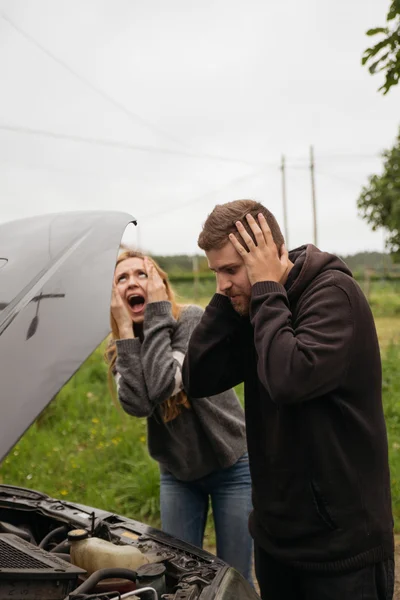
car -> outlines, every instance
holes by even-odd
[[[0,224],[0,383],[1,389],[0,460],[4,459],[23,434],[109,332],[109,310],[114,267],[122,236],[128,224],[136,221],[131,215],[112,211],[84,211],[37,216]],[[142,597],[169,600],[257,600],[258,594],[238,572],[215,556],[143,523],[105,510],[50,497],[40,491],[3,484],[0,488],[0,600],[51,600]]]

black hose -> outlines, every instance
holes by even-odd
[[[52,553],[52,557],[53,556],[57,557],[67,562],[71,563],[71,559],[70,554],[66,553]]]
[[[24,529],[20,527],[17,527],[7,522],[0,522],[0,533],[13,534],[35,545],[37,545],[36,541],[29,529]]]
[[[97,571],[88,577],[85,582],[84,582],[67,597],[71,599],[80,594],[89,592],[94,586],[98,584],[101,580],[115,578],[119,578],[126,579],[130,581],[136,582],[137,576],[137,572],[130,569],[120,568],[109,568],[105,569],[101,569]]]
[[[67,538],[65,539],[56,546],[49,551],[52,553],[63,553],[68,554],[70,550],[70,545],[71,545]]]
[[[45,548],[46,544],[54,537],[62,533],[66,533],[67,531],[67,527],[65,526],[61,526],[51,531],[43,538],[39,544],[39,548]]]

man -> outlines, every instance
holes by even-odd
[[[273,215],[259,203],[245,199],[215,206],[204,225],[197,244],[206,252],[210,268],[216,273],[217,290],[192,336],[183,368],[185,390],[193,397],[213,395],[244,381],[247,437],[253,488],[253,511],[248,522],[255,543],[255,566],[263,600],[389,600],[393,593],[393,531],[386,431],[381,400],[381,369],[379,348],[372,314],[365,298],[346,265],[337,257],[308,244],[288,253],[279,227]]]

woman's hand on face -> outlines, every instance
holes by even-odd
[[[147,299],[148,303],[164,301],[168,300],[167,292],[165,285],[156,269],[151,261],[146,257],[144,260],[144,265],[147,275]]]
[[[111,313],[116,322],[120,335],[120,339],[126,339],[134,337],[133,329],[133,325],[132,318],[126,306],[123,301],[117,286],[114,281],[112,292],[111,305]]]

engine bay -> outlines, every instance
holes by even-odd
[[[215,598],[217,590],[229,571],[240,578],[246,594],[238,597],[254,598],[258,597],[243,578],[217,557],[139,522],[97,509],[53,499],[39,492],[0,484],[0,600],[10,599],[19,600],[87,600],[121,598],[136,598],[172,600],[190,600]],[[87,544],[81,553],[77,552],[78,544]],[[135,569],[126,568],[126,564],[135,564]],[[133,557],[136,563],[125,563]]]

